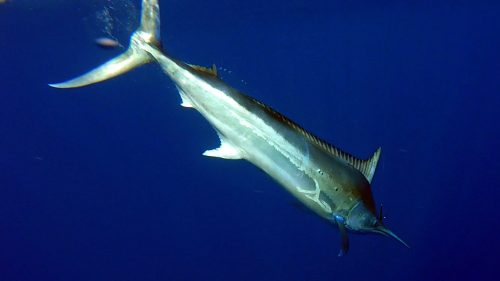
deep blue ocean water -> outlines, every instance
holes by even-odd
[[[47,83],[60,82],[83,73],[123,51],[98,49],[92,40],[111,34],[126,46],[129,34],[137,25],[140,2],[133,0],[107,1],[13,0],[0,6],[0,280],[334,280],[498,280],[499,264],[500,128],[500,4],[496,1],[377,1],[275,0],[239,1],[161,0],[163,44],[168,53],[187,62],[203,65],[216,64],[224,81],[273,107],[329,142],[365,159],[380,145],[383,152],[372,187],[377,203],[383,203],[387,225],[412,246],[410,250],[383,236],[351,234],[351,253],[338,259],[339,237],[337,229],[297,207],[294,199],[260,170],[246,162],[207,158],[200,153],[218,145],[218,137],[200,114],[180,107],[176,89],[156,65],[147,65],[110,81],[81,89],[63,91],[47,87]]]

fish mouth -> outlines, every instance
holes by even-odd
[[[391,231],[384,226],[382,225],[380,225],[372,231],[379,233],[385,236],[394,238],[396,240],[408,248],[410,248],[410,246],[403,240]]]

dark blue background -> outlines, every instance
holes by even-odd
[[[12,0],[0,8],[0,280],[400,280],[496,280],[498,273],[500,215],[498,210],[500,125],[500,24],[497,1],[352,1],[294,0],[238,1],[162,0],[162,38],[167,51],[186,62],[204,65],[217,64],[223,80],[286,114],[312,132],[359,157],[368,157],[378,145],[384,150],[372,188],[378,203],[384,203],[387,225],[411,245],[409,250],[389,239],[374,235],[351,235],[351,251],[346,258],[337,258],[339,243],[338,231],[318,218],[293,207],[295,200],[263,173],[246,162],[206,158],[201,153],[218,145],[216,134],[199,114],[179,107],[180,100],[174,86],[156,65],[146,66],[111,81],[81,89],[62,91],[46,86],[78,75],[121,52],[100,50],[92,43],[102,27],[94,15],[106,5],[129,17],[116,18],[125,26],[138,20],[128,1]],[[126,45],[128,31],[123,27],[116,36]]]

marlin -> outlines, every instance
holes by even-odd
[[[156,62],[176,86],[180,94],[183,107],[196,109],[214,128],[220,139],[220,147],[205,151],[202,155],[227,159],[245,159],[264,171],[313,212],[339,228],[341,240],[341,248],[339,256],[346,254],[349,248],[348,231],[382,234],[393,238],[408,247],[406,243],[382,224],[382,209],[378,215],[371,189],[371,184],[381,152],[380,147],[368,160],[361,160],[331,145],[310,133],[287,117],[261,102],[236,90],[222,81],[217,74],[217,68],[213,66],[209,68],[185,63],[164,53],[160,36],[159,0],[143,0],[140,27],[132,34],[128,49],[123,53],[85,74],[65,82],[49,85],[56,88],[76,88],[100,82],[115,77],[146,63]]]

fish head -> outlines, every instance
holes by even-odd
[[[383,224],[380,217],[379,219],[376,214],[368,208],[364,202],[360,201],[350,210],[345,220],[345,224],[348,229],[352,231],[358,232],[369,233],[376,233],[381,234],[385,236],[393,238],[405,246],[409,248],[408,244],[400,238],[385,226]]]
[[[354,205],[347,215],[345,222],[348,229],[353,231],[360,232],[370,232],[379,225],[379,221],[373,211],[368,208],[364,202],[360,201]]]

